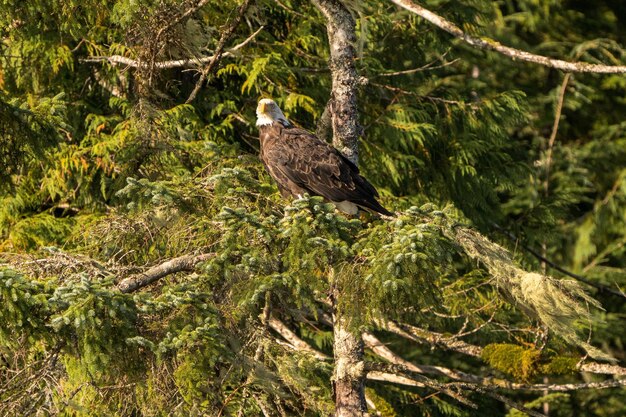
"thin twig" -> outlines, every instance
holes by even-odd
[[[552,160],[552,154],[559,126],[566,89],[572,73],[567,73],[564,77],[559,90],[557,104],[555,111],[555,116],[551,134],[548,143],[546,160],[545,165],[545,171],[544,192],[547,194],[549,190],[549,178]]]
[[[411,74],[428,70],[432,70],[441,68],[446,67],[452,65],[460,60],[460,58],[457,58],[449,62],[446,62],[440,65],[434,66],[433,65],[435,61],[418,68],[392,72],[379,74],[374,77],[388,77]]]

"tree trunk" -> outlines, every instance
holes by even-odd
[[[358,77],[355,66],[356,53],[354,46],[356,40],[355,22],[350,12],[340,0],[313,0],[313,2],[326,18],[330,50],[330,60],[329,65],[332,76],[332,90],[330,99],[333,134],[333,145],[355,164],[358,162],[358,140],[361,129],[358,121],[357,100]],[[343,288],[342,281],[332,273],[330,277],[333,307],[334,347],[335,366],[333,379],[336,411],[335,417],[360,417],[366,415],[367,408],[364,391],[365,385],[365,373],[363,357],[363,341],[359,331],[351,327],[352,319],[344,309],[338,309],[337,305],[344,291],[349,291],[349,288]]]
[[[354,17],[340,0],[313,0],[314,5],[321,10],[327,21],[327,28],[330,50],[330,58],[329,65],[332,77],[331,107],[333,134],[333,145],[355,164],[358,160],[358,140],[361,130],[358,120],[357,99],[358,76],[355,68],[356,52],[354,45],[356,41]]]
[[[365,386],[365,371],[363,357],[364,351],[363,342],[358,331],[350,330],[350,318],[343,313],[335,311],[333,315],[334,341],[334,358],[335,362],[334,377],[335,417],[347,417],[364,416],[367,410],[364,390]],[[336,295],[340,295],[340,289],[335,285],[332,292]]]

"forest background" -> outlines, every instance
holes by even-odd
[[[618,67],[613,73],[567,72],[489,50],[505,45],[545,57],[615,67],[626,64],[626,5],[617,0],[419,1],[421,5],[485,44],[477,47],[392,2],[319,0],[307,1],[4,0],[0,6],[0,415],[221,415],[362,415],[360,410],[342,410],[336,389],[344,377],[356,386],[371,415],[483,416],[487,415],[626,416],[624,323],[626,271],[626,78]],[[284,202],[260,163],[254,110],[260,97],[273,97],[291,121],[330,140],[332,77],[328,31],[330,6],[347,12],[353,21],[356,101],[361,132],[358,148],[360,170],[381,191],[383,205],[399,213],[395,220],[346,218],[316,197]],[[339,329],[356,342],[355,371],[342,374]]]

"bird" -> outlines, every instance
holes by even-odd
[[[259,101],[256,111],[257,118],[256,125],[259,129],[260,157],[267,171],[277,184],[281,195],[285,198],[293,197],[301,198],[306,194],[313,196],[320,196],[333,203],[341,211],[349,215],[357,215],[360,210],[387,216],[394,216],[377,201],[379,194],[372,184],[360,174],[358,167],[330,144],[304,129],[294,126],[285,116],[275,100],[264,98]]]

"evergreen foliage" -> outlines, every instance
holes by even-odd
[[[314,131],[331,91],[325,20],[308,0],[253,1],[225,50],[246,40],[263,24],[263,30],[243,47],[224,56],[192,102],[186,102],[198,80],[197,64],[163,69],[155,63],[212,55],[239,2],[210,0],[191,13],[195,1],[5,1],[0,4],[0,388],[1,415],[125,416],[332,415],[334,408],[331,384],[333,341],[327,300],[334,280],[347,290],[337,305],[355,317],[354,330],[373,332],[407,362],[482,376],[490,373],[524,383],[588,381],[576,370],[585,355],[619,364],[624,362],[624,298],[563,278],[521,248],[527,245],[591,282],[622,291],[626,269],[626,89],[623,75],[576,75],[568,78],[556,140],[549,145],[563,74],[474,49],[386,2],[348,2],[357,20],[359,73],[368,81],[359,87],[359,103],[364,130],[360,145],[360,170],[380,190],[385,206],[401,211],[396,219],[347,218],[317,196],[284,202],[258,159],[254,109],[260,97],[272,96],[295,124]],[[617,1],[422,1],[472,34],[489,36],[514,47],[564,59],[623,65],[626,55],[626,8]],[[493,398],[469,390],[462,393],[477,410],[429,386],[411,386],[368,381],[367,396],[380,416],[425,415],[439,416],[520,415]],[[624,387],[542,395],[503,390],[508,397],[534,411],[549,403],[552,416],[614,416],[626,413]],[[119,291],[118,283],[174,258],[210,254],[191,271],[183,269],[131,294]],[[426,347],[390,330],[389,323],[407,324],[442,336]],[[317,353],[300,349],[270,326],[272,318],[280,320]],[[481,354],[468,356],[443,350],[443,344],[460,341],[483,348]],[[101,58],[116,55],[140,63],[131,67]],[[457,381],[446,374],[423,374],[441,384]],[[498,229],[510,230],[519,240],[511,243]],[[369,350],[367,362],[385,362]]]

